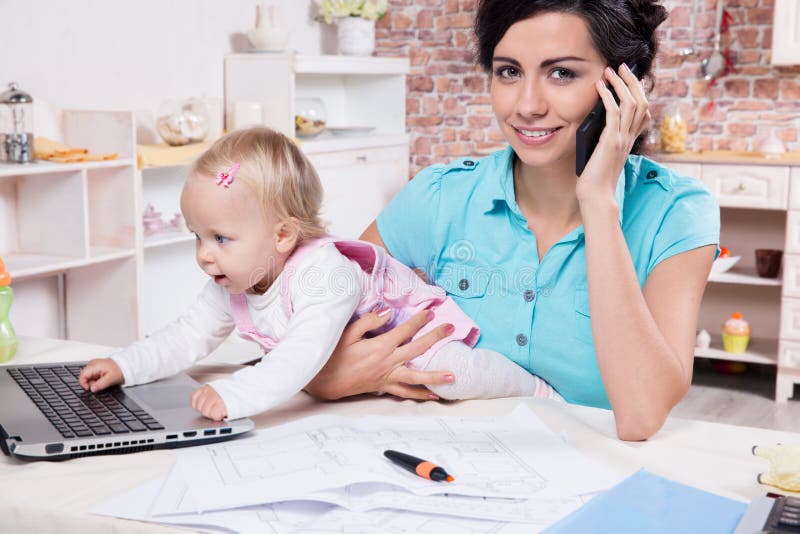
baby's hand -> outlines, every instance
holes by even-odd
[[[215,421],[222,421],[227,415],[227,409],[224,402],[217,392],[210,385],[204,385],[193,393],[191,399],[192,407],[198,411],[204,416]]]
[[[97,392],[114,385],[123,383],[124,377],[120,368],[112,359],[108,358],[92,359],[81,371],[79,377],[79,384],[86,390]]]

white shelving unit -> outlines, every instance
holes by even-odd
[[[143,237],[141,273],[141,335],[149,336],[182,314],[196,299],[208,278],[197,265],[195,257],[195,238],[193,234],[169,228],[155,234]],[[160,213],[167,224],[180,210],[180,193],[189,168],[188,163],[178,165],[146,166],[137,171],[141,189],[143,211],[150,204]]]
[[[120,112],[67,110],[61,117],[62,140],[69,146],[89,148],[93,153],[117,152],[119,159],[109,161],[65,164],[37,161],[26,165],[0,164],[0,252],[12,277],[15,300],[12,310],[12,322],[20,334],[57,337],[114,345],[126,343],[138,336],[139,251],[141,238],[134,154],[134,124],[131,112]]]
[[[328,126],[357,126],[373,128],[368,134],[357,136],[337,136],[325,131],[315,138],[300,138],[300,145],[317,169],[325,189],[323,216],[330,224],[330,232],[343,237],[357,238],[409,178],[409,138],[405,130],[406,75],[410,71],[408,58],[256,54],[236,54],[225,57],[225,95],[226,121],[230,128],[235,102],[251,102],[261,104],[264,124],[294,138],[295,102],[297,98],[320,98],[326,106]]]
[[[794,384],[800,382],[800,159],[771,160],[734,154],[709,153],[663,156],[659,158],[669,167],[683,174],[701,179],[715,195],[721,207],[721,245],[730,249],[732,255],[740,255],[741,259],[729,272],[710,275],[701,309],[698,327],[710,331],[712,338],[710,349],[695,348],[695,356],[777,366],[775,400],[782,403],[793,396]],[[733,311],[740,311],[751,324],[753,333],[747,352],[740,354],[724,352],[720,334],[722,324]],[[784,250],[782,275],[775,279],[760,278],[756,275],[754,250],[760,248]]]

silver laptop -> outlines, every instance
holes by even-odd
[[[0,445],[6,454],[25,459],[66,459],[90,455],[124,453],[194,445],[229,439],[253,429],[255,424],[249,419],[215,422],[201,416],[190,405],[191,393],[201,385],[184,374],[147,384],[125,388],[115,387],[96,393],[85,392],[78,383],[77,376],[86,362],[73,362],[61,364],[43,364],[0,367]]]

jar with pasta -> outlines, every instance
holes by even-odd
[[[669,108],[666,113],[660,124],[661,147],[664,152],[677,153],[683,153],[686,149],[686,142],[688,131],[687,125],[681,116],[678,106],[674,105]]]

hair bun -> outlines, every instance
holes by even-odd
[[[669,13],[659,0],[629,0],[634,19],[641,34],[647,37],[651,36],[659,25],[663,23],[668,17]]]

